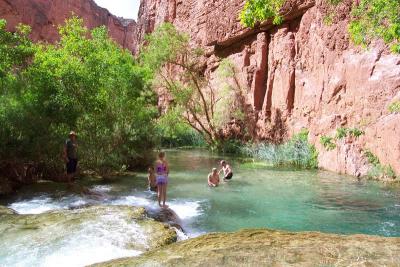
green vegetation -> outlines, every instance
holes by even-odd
[[[352,19],[349,26],[349,31],[352,41],[356,44],[366,46],[374,39],[382,39],[386,44],[390,45],[392,52],[396,53],[400,53],[400,2],[397,0],[360,0],[358,4],[353,5],[352,12]],[[254,27],[257,22],[261,22],[272,18],[274,24],[280,24],[283,20],[279,12],[286,1],[282,0],[248,0],[245,5],[240,15],[241,23],[248,27]],[[328,25],[333,24],[333,12],[332,10],[323,21]],[[342,2],[342,0],[325,0],[330,6],[335,6]]]
[[[74,17],[66,21],[65,25],[59,27],[60,41],[55,44],[32,44],[27,37],[28,28],[20,25],[18,33],[13,34],[5,31],[5,21],[0,21],[0,54],[2,58],[0,69],[1,94],[0,99],[0,141],[2,145],[0,152],[0,161],[14,162],[21,164],[28,162],[44,166],[43,172],[53,175],[62,172],[61,150],[68,132],[72,129],[78,131],[81,166],[86,169],[93,169],[100,172],[106,172],[112,169],[119,169],[123,165],[129,166],[131,160],[153,147],[154,118],[157,114],[155,98],[147,80],[152,75],[137,63],[129,51],[125,51],[108,38],[107,30],[103,27],[97,28],[90,31],[84,27],[81,19]]]
[[[364,155],[372,166],[369,171],[367,176],[373,179],[380,178],[389,178],[396,179],[396,174],[393,169],[390,165],[382,165],[379,160],[377,156],[373,154],[370,150],[366,149],[365,151],[364,149]]]
[[[203,61],[204,51],[189,44],[189,37],[175,29],[172,24],[167,23],[158,27],[151,35],[147,36],[147,45],[142,49],[140,58],[143,65],[150,73],[156,73],[152,81],[154,86],[163,89],[170,99],[168,103],[168,110],[160,121],[164,121],[161,132],[166,132],[170,136],[177,136],[182,133],[183,124],[189,126],[201,136],[210,147],[222,150],[230,140],[226,140],[224,136],[220,134],[222,128],[230,121],[234,119],[243,121],[245,112],[241,112],[243,108],[237,100],[241,95],[242,89],[236,75],[235,66],[227,61],[222,61],[218,70],[218,78],[211,84],[211,78],[203,74]]]
[[[270,19],[272,19],[273,24],[278,25],[282,23],[283,19],[279,13],[280,10],[285,2],[285,0],[247,0],[243,9],[240,15],[240,19],[243,25],[250,27],[254,27],[257,22],[264,21]]]
[[[342,139],[346,137],[352,137],[357,138],[364,134],[364,131],[361,130],[357,128],[349,128],[341,127],[336,129],[336,133],[335,137],[324,136],[324,135],[320,137],[320,143],[324,146],[327,151],[332,150],[336,148],[337,146],[335,142]]]
[[[331,141],[335,140],[331,137],[323,136],[320,137],[320,142],[328,151],[331,150],[335,149],[336,148],[336,144],[333,142]]]
[[[248,0],[244,6],[243,10],[240,14],[240,20],[242,24],[248,27],[253,27],[257,22],[266,20],[271,19],[273,24],[278,25],[282,23],[283,19],[279,12],[286,0]]]
[[[179,120],[181,115],[180,110],[175,108],[169,110],[162,116],[158,119],[156,128],[158,137],[158,144],[162,147],[204,147],[207,145],[202,135],[201,135],[191,127],[187,124]]]
[[[360,137],[360,136],[365,134],[364,131],[361,130],[357,128],[349,128],[341,127],[336,130],[336,139],[339,140],[344,138],[348,136],[354,137],[356,138]]]
[[[349,29],[352,40],[356,44],[367,46],[373,39],[382,39],[391,46],[391,50],[396,53],[400,53],[400,2],[397,0],[361,0],[359,4],[354,6],[352,13],[353,17]]]
[[[277,145],[264,143],[251,145],[247,146],[243,149],[244,154],[253,157],[253,158],[270,162],[275,166],[292,166],[300,168],[310,169],[314,169],[318,168],[318,153],[314,146],[308,143],[308,131],[306,129],[295,135],[289,140],[286,143]]]
[[[392,113],[400,113],[400,101],[398,100],[399,101],[395,101],[390,104],[388,108],[389,112]]]

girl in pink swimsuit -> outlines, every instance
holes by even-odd
[[[169,207],[165,204],[166,200],[166,193],[168,181],[168,177],[169,171],[168,163],[165,159],[165,154],[164,152],[160,152],[158,156],[158,161],[157,159],[155,171],[156,169],[156,180],[158,191],[158,202],[159,206],[164,208]],[[161,206],[161,200],[164,204]]]

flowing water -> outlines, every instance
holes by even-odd
[[[181,217],[183,229],[190,238],[204,233],[218,231],[233,231],[243,228],[269,228],[293,231],[317,231],[342,234],[354,234],[359,233],[386,236],[400,236],[400,186],[368,181],[359,181],[354,178],[323,171],[300,171],[284,169],[276,169],[265,166],[245,163],[239,159],[227,158],[234,170],[234,178],[214,189],[207,186],[207,175],[218,163],[221,157],[202,150],[167,151],[167,157],[170,163],[170,183],[168,189],[168,205]],[[29,245],[19,244],[9,239],[12,244],[0,243],[0,251],[8,250],[8,253],[0,253],[0,266],[32,266],[36,257],[45,257],[49,262],[41,261],[36,264],[41,265],[58,262],[58,265],[77,266],[123,256],[136,255],[139,251],[127,249],[122,232],[134,235],[134,229],[117,218],[108,218],[98,221],[87,229],[74,232],[67,240],[55,240],[53,248],[48,242],[41,248],[41,243],[37,241],[37,253],[21,253],[33,250]],[[152,211],[157,210],[156,195],[148,191],[146,173],[140,173],[134,177],[121,177],[110,182],[80,181],[94,191],[106,193],[109,198],[98,200],[66,192],[64,186],[50,183],[45,183],[25,188],[15,196],[0,202],[22,214],[37,214],[52,210],[65,209],[94,204],[143,206]],[[101,231],[102,235],[98,236],[95,231]],[[24,258],[18,257],[19,254],[28,256]]]

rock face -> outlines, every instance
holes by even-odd
[[[32,31],[31,38],[36,41],[43,40],[53,42],[59,39],[57,25],[63,24],[65,20],[73,14],[83,18],[87,27],[92,28],[104,25],[109,29],[109,33],[112,38],[123,47],[135,52],[136,50],[136,22],[132,20],[125,20],[117,17],[111,14],[106,10],[97,6],[93,0],[34,0],[30,1],[24,0],[0,0],[0,18],[6,19],[8,23],[8,30],[14,30],[16,25],[20,23],[26,24],[32,26]]]
[[[400,238],[386,238],[362,235],[346,236],[308,232],[300,233],[292,233],[280,231],[264,230],[244,230],[233,233],[221,233],[209,234],[196,238],[174,244],[146,253],[139,257],[117,260],[95,266],[348,266],[352,265],[367,266],[396,266],[400,260]]]
[[[241,0],[226,1],[222,0],[171,0],[167,1],[155,0],[142,0],[138,20],[138,40],[142,39],[144,34],[152,31],[159,24],[166,21],[171,22],[179,29],[190,34],[192,43],[204,47],[208,57],[206,72],[213,72],[221,58],[230,58],[235,64],[242,77],[242,81],[248,88],[248,101],[255,110],[257,125],[254,131],[259,139],[268,139],[272,136],[288,137],[304,128],[310,129],[310,141],[315,144],[319,152],[320,167],[329,170],[358,176],[367,174],[369,166],[361,151],[368,149],[379,157],[381,163],[390,165],[400,175],[400,114],[390,114],[387,108],[390,103],[400,97],[400,56],[390,54],[384,44],[376,42],[367,50],[356,47],[350,42],[347,30],[353,0],[346,0],[335,7],[328,6],[324,0],[288,0],[282,10],[285,19],[283,25],[275,26],[267,22],[254,29],[244,29],[238,20],[238,15],[245,1]],[[334,136],[338,127],[358,128],[366,132],[362,137],[338,141],[337,148],[328,152],[319,142],[321,135]],[[333,14],[332,23],[323,22],[328,15]]]

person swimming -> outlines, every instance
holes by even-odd
[[[229,180],[231,180],[233,176],[233,172],[231,166],[228,164],[227,164],[225,160],[222,160],[220,163],[220,164],[222,167],[220,171],[219,170],[218,175],[222,170],[224,174],[224,181]]]
[[[217,170],[217,168],[213,168],[211,173],[208,176],[208,185],[211,187],[216,187],[218,186],[220,181],[219,174]]]
[[[158,156],[159,159],[156,162],[156,182],[158,190],[158,203],[160,207],[165,207],[163,208],[169,207],[165,204],[166,200],[166,193],[167,189],[168,181],[169,168],[168,163],[165,159],[165,154],[164,152],[160,152]],[[163,205],[161,205],[161,202],[163,202]]]
[[[150,191],[157,192],[157,188],[156,177],[154,169],[154,167],[150,166],[148,169],[148,187]]]

